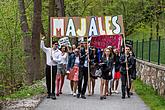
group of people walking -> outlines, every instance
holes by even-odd
[[[52,48],[49,48],[45,47],[44,43],[44,39],[42,39],[41,42],[41,48],[46,54],[46,79],[47,91],[48,95],[47,98],[57,99],[56,98],[56,96],[58,96],[63,93],[63,88],[65,77],[66,75],[68,80],[70,80],[70,83],[71,93],[74,97],[86,99],[85,95],[88,87],[88,95],[90,96],[94,94],[95,86],[95,80],[101,79],[100,80],[100,100],[106,99],[106,96],[110,95],[113,93],[119,94],[118,89],[119,81],[121,78],[121,82],[122,98],[124,99],[127,93],[128,98],[130,98],[131,92],[130,94],[130,90],[132,86],[131,84],[134,79],[136,79],[136,60],[133,54],[132,50],[130,46],[127,46],[121,51],[110,46],[104,49],[100,49],[93,47],[91,47],[87,48],[87,44],[83,42],[81,42],[79,46],[73,45],[71,46],[73,47],[65,46],[61,46],[59,49],[58,42],[52,42]],[[52,67],[52,76],[51,73],[51,65]]]

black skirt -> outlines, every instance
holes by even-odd
[[[97,68],[97,66],[91,65],[90,68],[90,77],[94,79],[97,79],[96,75],[95,77],[95,72]]]
[[[112,74],[111,69],[106,66],[107,65],[102,65],[102,74],[101,78],[105,79],[106,80],[111,80],[112,78]]]

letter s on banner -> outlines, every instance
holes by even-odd
[[[114,34],[119,34],[121,32],[121,28],[119,24],[117,23],[118,19],[118,16],[113,16],[112,19],[112,24],[114,25],[115,29],[113,31]]]

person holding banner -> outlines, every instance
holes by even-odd
[[[45,71],[46,75],[46,80],[47,92],[48,94],[47,98],[52,98],[54,100],[56,99],[55,94],[55,82],[57,70],[57,65],[60,60],[61,51],[59,50],[58,49],[58,43],[54,41],[52,43],[52,48],[49,48],[45,47],[44,42],[44,37],[43,37],[40,44],[41,49],[46,53],[46,73]],[[51,74],[51,65],[52,67],[52,75]],[[51,75],[52,77],[51,79]]]
[[[125,90],[126,90],[128,98],[130,98],[130,94],[131,80],[131,71],[130,71],[133,65],[133,62],[131,58],[129,53],[130,51],[130,47],[128,46],[125,47],[125,53],[127,54],[123,54],[121,55],[119,60],[121,65],[120,71],[121,75],[122,87],[121,85],[122,89],[122,99],[125,99]],[[128,64],[128,67],[125,66]],[[128,71],[128,75],[127,77],[127,73]],[[129,85],[128,83],[129,81]]]
[[[66,68],[68,61],[67,57],[68,59],[68,55],[66,51],[66,48],[63,44],[61,47],[61,52],[62,52],[60,56],[61,57],[61,61],[58,63],[57,68],[56,84],[57,91],[56,95],[59,96],[59,94],[62,94],[62,90],[64,82],[64,80],[66,72]],[[60,85],[60,89],[59,91],[59,87]]]
[[[104,52],[103,58],[102,61],[102,74],[101,78],[100,91],[100,100],[106,99],[106,95],[109,93],[107,93],[108,89],[108,83],[110,79],[111,81],[112,77],[112,69],[113,63],[112,52],[111,54],[110,49],[106,48]]]

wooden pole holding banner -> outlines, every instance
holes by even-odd
[[[87,53],[88,61],[88,87],[89,95],[91,95],[91,89],[90,76],[90,67],[89,63],[90,65],[89,60],[89,48],[88,39],[88,35],[87,38],[87,47],[88,55]]]
[[[125,50],[123,51],[125,51],[125,55],[126,67],[127,80],[128,87],[130,90],[130,82],[129,77],[129,73],[127,67],[128,69],[128,65],[127,54]],[[126,47],[126,43],[125,34],[123,34],[124,42],[124,50]]]
[[[52,35],[50,38],[50,42],[51,54],[51,58],[52,58]],[[52,88],[52,63],[51,66],[51,93],[53,93]],[[51,59],[51,60],[52,60],[52,59]]]
[[[51,25],[52,24],[52,18],[50,18],[50,48],[51,48],[51,58],[52,58],[52,50],[53,48],[52,48],[52,38],[53,38],[53,35],[52,35],[52,25]],[[52,84],[52,70],[54,69],[52,68],[52,64],[51,64],[51,70],[50,69],[51,73],[50,74],[51,74],[51,93],[53,93],[53,91],[52,91],[52,86],[54,85]],[[50,61],[53,62],[53,61]],[[52,60],[52,59],[51,59]]]

